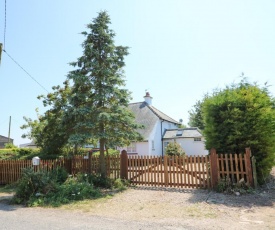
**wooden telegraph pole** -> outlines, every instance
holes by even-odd
[[[8,143],[10,143],[10,135],[11,121],[11,117],[10,115],[9,122],[9,126],[8,139]]]

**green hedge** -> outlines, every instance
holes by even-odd
[[[9,149],[0,149],[0,159],[4,160],[9,159],[32,159],[32,157],[39,155],[40,155],[41,151],[40,149],[24,148],[13,148]]]

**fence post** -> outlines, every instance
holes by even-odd
[[[66,159],[65,157],[64,161],[64,165],[66,170],[67,170],[68,174],[72,174],[72,159]]]
[[[256,160],[254,156],[251,158],[252,162],[252,167],[253,175],[254,183],[254,187],[257,188],[258,184],[257,180],[256,165]]]
[[[120,158],[120,178],[122,179],[126,179],[127,181],[128,177],[128,156],[126,151],[124,149],[121,153]]]
[[[92,161],[92,151],[89,151],[88,154],[88,172],[90,176],[92,173],[91,167]]]
[[[251,152],[250,148],[246,148],[245,151],[246,152],[245,157],[246,164],[247,168],[246,167],[247,179],[249,181],[247,181],[250,186],[253,186],[253,178],[252,174],[251,161],[250,156],[251,158]]]
[[[211,181],[211,187],[214,188],[217,186],[218,182],[218,175],[217,158],[216,149],[212,148],[210,152],[210,165]]]
[[[163,158],[164,168],[164,182],[166,187],[168,187],[168,183],[169,184],[168,182],[169,180],[168,171],[168,162],[167,162],[169,158],[169,156],[168,158],[166,154]]]

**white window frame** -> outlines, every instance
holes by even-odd
[[[195,137],[194,140],[195,142],[199,142],[203,140],[200,139],[203,139],[199,137]]]
[[[132,143],[128,146],[127,147],[127,153],[136,153],[137,152],[136,149],[136,142],[130,142]]]

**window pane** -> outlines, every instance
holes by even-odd
[[[132,143],[128,146],[127,147],[127,152],[132,153],[136,152],[136,143]]]

